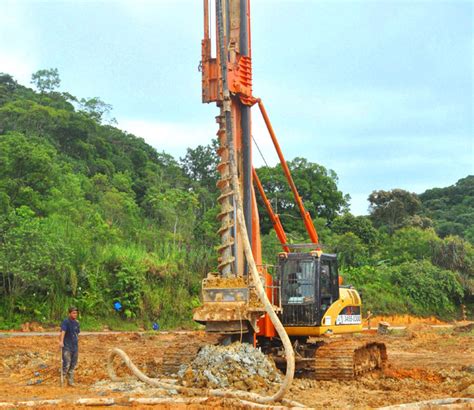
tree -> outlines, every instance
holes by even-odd
[[[11,75],[4,73],[0,73],[0,105],[3,105],[9,99],[9,95],[13,93],[14,91],[18,86],[17,82],[15,81]],[[0,134],[2,130],[0,128]]]
[[[213,139],[212,144],[204,146],[200,145],[193,149],[188,147],[185,157],[180,159],[181,165],[185,173],[191,180],[199,183],[199,185],[211,191],[216,191],[216,185],[218,178],[217,166],[219,162],[219,157],[217,154],[218,143],[216,139]]]
[[[91,118],[98,122],[98,123],[102,123],[104,116],[108,116],[111,112],[113,108],[112,105],[106,103],[98,97],[95,97],[87,99],[81,98],[80,103],[81,111],[87,114]],[[115,118],[110,118],[108,121],[109,124],[116,124],[117,122]]]
[[[474,243],[474,236],[469,232],[474,232],[474,175],[459,180],[453,185],[443,188],[434,188],[426,191],[419,196],[423,206],[421,214],[432,219],[437,232],[442,238],[451,235],[457,235],[467,239]]]
[[[362,243],[361,239],[352,232],[347,232],[341,235],[337,235],[332,241],[333,243],[332,247],[335,253],[337,254],[338,262],[342,268],[347,267],[360,267],[368,264],[369,256],[368,248]]]
[[[8,214],[0,216],[0,295],[9,316],[16,310],[32,313],[37,301],[42,296],[47,296],[50,301],[58,293],[62,294],[66,293],[66,284],[71,271],[70,261],[71,251],[55,233],[48,230],[44,219],[36,217],[34,212],[26,206],[21,206]]]
[[[315,163],[310,162],[303,158],[296,158],[288,163],[292,176],[300,196],[303,200],[305,207],[313,218],[321,217],[329,221],[333,220],[337,215],[348,208],[349,197],[337,189],[338,178],[335,172]],[[275,211],[279,215],[286,230],[303,232],[304,228],[297,205],[295,203],[293,195],[280,165],[273,167],[262,167],[257,169],[257,173],[265,191]],[[257,194],[262,220],[262,229],[264,233],[268,233],[272,226],[259,195]]]
[[[438,245],[441,240],[432,229],[424,230],[412,227],[405,227],[394,232],[392,236],[387,236],[385,241],[382,245],[380,249],[383,258],[393,264],[399,264],[406,261],[421,260],[425,259],[432,260],[434,250]]]
[[[37,89],[43,94],[46,92],[52,92],[60,86],[61,79],[60,81],[59,73],[57,68],[52,68],[50,69],[43,69],[39,70],[33,74],[32,73],[32,78],[31,83],[34,84]]]
[[[173,241],[177,239],[181,241],[187,241],[191,236],[195,221],[195,214],[198,202],[195,194],[184,190],[171,188],[162,192],[155,190],[150,190],[145,200],[145,205],[148,213],[156,222],[161,228],[171,233]]]
[[[461,282],[464,288],[466,296],[467,297],[472,299],[474,295],[474,248],[472,245],[461,238],[454,236],[449,236],[440,241],[437,242],[433,252],[432,262],[439,267],[453,271],[459,272]]]
[[[0,73],[0,85],[4,86],[9,91],[13,91],[18,85],[17,83],[11,75],[1,72]]]
[[[210,221],[206,216],[218,214],[212,210],[219,208],[217,199],[218,195],[217,183],[219,176],[217,168],[220,159],[217,153],[218,143],[217,139],[213,139],[211,144],[204,146],[200,145],[193,149],[189,147],[184,158],[180,158],[180,164],[185,174],[189,181],[189,189],[197,195],[200,206],[197,215],[197,224],[202,226],[197,226],[196,232],[201,234],[205,233],[206,238],[214,236],[208,229],[217,229],[216,224]]]
[[[417,227],[422,229],[426,229],[433,228],[433,221],[429,218],[425,216],[415,215],[409,217],[405,219],[405,224],[406,226]]]
[[[407,218],[416,214],[421,209],[421,202],[416,194],[400,189],[394,189],[390,191],[381,190],[372,192],[368,199],[370,203],[369,209],[370,211],[370,218],[376,228],[385,227],[390,234],[396,229],[405,225]]]
[[[416,261],[406,262],[397,267],[393,271],[391,280],[394,285],[400,288],[402,294],[403,294],[407,304],[411,305],[410,309],[414,314],[422,316],[434,314],[443,317],[452,317],[456,310],[456,305],[461,301],[464,292],[461,286],[458,273],[448,270],[443,270],[426,260],[421,261]]]
[[[339,234],[344,234],[350,232],[354,233],[359,238],[367,245],[373,245],[377,242],[378,236],[377,230],[373,226],[371,220],[365,216],[355,216],[350,213],[345,213],[344,215],[336,217],[330,226],[333,231]]]
[[[61,172],[56,161],[56,153],[53,148],[40,139],[32,137],[26,138],[23,134],[17,133],[8,133],[0,136],[0,191],[8,196],[8,202],[15,207],[26,205],[35,210],[41,212],[45,204],[43,199],[50,194],[52,188],[57,184],[58,178]]]

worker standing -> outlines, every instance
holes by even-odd
[[[77,364],[78,358],[78,336],[80,332],[80,326],[77,319],[78,315],[78,310],[75,306],[68,309],[69,316],[61,323],[61,329],[59,339],[59,345],[62,350],[62,375],[66,375],[69,386],[74,386],[74,370]]]

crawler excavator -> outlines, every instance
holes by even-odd
[[[204,0],[204,35],[200,68],[202,72],[202,102],[215,103],[220,109],[217,117],[220,163],[218,167],[221,211],[219,217],[221,226],[219,230],[221,241],[218,251],[218,272],[208,274],[202,283],[202,305],[193,312],[194,320],[205,325],[206,331],[247,340],[273,357],[277,364],[284,365],[282,338],[276,331],[270,315],[257,295],[257,283],[250,273],[252,266],[258,270],[258,278],[294,349],[296,358],[296,368],[314,371],[317,380],[350,379],[359,374],[383,367],[387,358],[385,344],[373,341],[368,343],[360,338],[336,337],[362,332],[361,297],[354,288],[342,285],[338,272],[336,255],[323,253],[316,230],[294,183],[262,101],[254,96],[252,90],[252,69],[250,27],[250,0],[216,0],[211,11],[210,0]],[[251,109],[254,105],[258,106],[273,142],[310,239],[311,244],[289,245],[278,215],[274,213],[252,164],[251,125]],[[259,218],[256,199],[257,190],[262,199],[282,246],[282,252],[278,254],[276,274],[272,276],[262,263]],[[211,26],[215,27],[215,33],[211,33]]]

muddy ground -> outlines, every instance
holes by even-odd
[[[365,334],[363,338],[376,338],[385,342],[387,346],[389,365],[384,371],[362,377],[352,382],[343,381],[317,382],[309,375],[298,375],[287,397],[314,408],[363,409],[448,397],[474,397],[474,332],[456,332],[451,328],[434,328],[424,324],[411,324],[404,330],[398,329],[385,336]],[[81,337],[79,364],[76,374],[77,385],[73,387],[59,387],[59,365],[60,361],[57,336],[0,337],[0,402],[47,399],[63,399],[70,402],[81,397],[121,398],[126,397],[169,397],[172,401],[180,396],[156,389],[152,389],[132,381],[127,384],[109,384],[105,365],[109,348],[118,347],[127,352],[140,369],[152,377],[158,376],[163,369],[163,355],[178,344],[181,354],[189,348],[192,352],[196,345],[215,342],[214,338],[202,332],[178,332],[172,333],[140,334],[136,333],[85,335]],[[193,405],[192,408],[238,408],[221,399],[212,399],[206,404]],[[72,408],[65,403],[62,408]],[[162,404],[159,408],[171,408]],[[122,375],[126,373],[123,369],[119,369]]]

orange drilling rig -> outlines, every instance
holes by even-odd
[[[215,102],[220,111],[217,117],[220,163],[218,167],[221,211],[219,215],[221,242],[218,251],[218,273],[209,273],[202,283],[202,305],[194,310],[194,320],[205,325],[206,331],[228,335],[258,345],[278,363],[285,367],[283,352],[284,339],[290,341],[296,355],[296,367],[312,370],[319,379],[350,379],[361,373],[382,367],[387,358],[385,345],[376,341],[366,342],[352,338],[326,336],[362,332],[361,299],[355,288],[343,286],[338,273],[336,255],[322,253],[316,230],[295,185],[262,101],[254,97],[252,89],[252,59],[250,29],[250,0],[215,0],[214,16],[211,16],[210,0],[204,0],[204,38],[202,42],[202,102],[207,103]],[[258,106],[268,130],[309,236],[311,244],[290,245],[278,216],[274,213],[252,164],[251,125],[251,108],[254,104]],[[277,273],[273,277],[262,263],[259,218],[256,199],[256,190],[261,196],[282,246],[282,252],[278,255]],[[216,30],[211,36],[211,20]],[[212,55],[213,42],[215,38],[215,56]],[[275,329],[282,326],[284,334]]]

